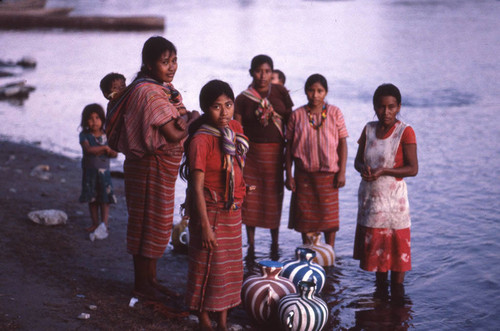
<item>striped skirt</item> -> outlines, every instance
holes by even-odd
[[[295,179],[296,189],[291,198],[290,208],[289,223],[288,227],[302,233],[325,231],[338,231],[339,227],[339,218],[338,189],[334,188],[333,184],[335,173],[319,172],[306,172],[296,168],[295,171]]]
[[[207,210],[209,221],[217,239],[218,246],[212,251],[202,248],[201,229],[199,222],[192,218],[189,223],[189,229],[190,237],[188,254],[189,258],[186,302],[192,311],[223,311],[239,305],[241,301],[241,290],[243,279],[241,218],[241,209],[231,211],[222,209],[222,204],[211,204],[207,202]]]
[[[242,209],[242,217],[244,225],[273,229],[277,229],[280,225],[283,197],[283,189],[284,185],[283,172],[283,145],[278,143],[251,143],[247,156],[244,171],[244,179],[247,185],[256,185],[255,191],[249,192],[246,197]]]
[[[175,181],[177,177],[181,156],[148,155],[140,159],[126,159],[124,163],[124,177],[127,206],[129,216],[127,230],[127,249],[128,253],[154,259],[160,258],[163,254],[170,239],[172,228],[174,208]]]

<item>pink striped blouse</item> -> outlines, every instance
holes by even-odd
[[[159,130],[161,126],[178,117],[179,115],[177,108],[170,103],[167,95],[163,87],[159,85],[151,83],[147,83],[136,88],[132,93],[125,106],[124,121],[123,131],[120,137],[120,145],[124,147],[121,151],[125,154],[127,158],[140,158],[147,154],[166,154],[183,152],[182,143],[169,143]]]
[[[326,118],[319,129],[315,129],[310,125],[307,111],[305,105],[295,110],[291,115],[287,125],[286,136],[287,140],[293,139],[291,151],[296,166],[305,171],[310,172],[339,172],[337,147],[340,139],[348,137],[348,133],[345,124],[341,110],[337,107],[333,105],[327,105],[327,109]],[[321,122],[321,114],[317,114],[315,118],[316,123]]]

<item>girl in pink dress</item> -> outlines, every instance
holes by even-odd
[[[325,99],[328,93],[328,86],[326,78],[319,74],[312,74],[306,81],[304,90],[308,100],[307,104],[295,110],[291,115],[287,125],[286,136],[287,140],[286,153],[286,187],[293,192],[290,204],[289,228],[293,229],[301,233],[304,245],[308,242],[308,233],[324,232],[325,242],[334,248],[336,233],[339,229],[339,189],[345,186],[345,169],[347,157],[347,141],[348,133],[341,110],[337,107],[327,103]],[[292,174],[292,163],[295,167]]]
[[[374,109],[379,121],[367,123],[358,141],[359,146],[355,161],[355,169],[361,174],[362,180],[360,184],[358,195],[358,212],[354,251],[354,258],[360,260],[360,266],[363,270],[375,272],[378,286],[386,283],[389,271],[391,271],[391,283],[394,289],[397,285],[401,286],[404,280],[405,272],[411,270],[410,233],[411,224],[406,183],[403,178],[417,175],[418,169],[417,150],[415,134],[410,126],[398,120],[397,116],[401,108],[401,95],[399,89],[391,84],[383,84],[376,89],[373,98]]]

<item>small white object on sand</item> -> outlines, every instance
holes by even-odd
[[[42,165],[38,165],[34,168],[32,170],[30,173],[30,176],[39,178],[39,179],[43,180],[47,180],[51,179],[52,175],[49,171],[50,171],[50,169],[49,165],[40,164]]]
[[[89,319],[90,318],[90,314],[86,313],[83,313],[79,314],[77,318],[83,320]]]
[[[33,211],[28,213],[28,217],[34,222],[42,225],[53,226],[53,225],[66,224],[68,218],[67,214],[63,211],[54,209],[43,210]]]
[[[92,242],[96,239],[101,239],[99,240],[105,239],[109,236],[108,231],[106,226],[102,221],[97,228],[93,232],[89,234],[89,238]]]
[[[139,301],[138,298],[134,297],[133,296],[130,300],[129,305],[129,307],[133,308],[138,301]]]

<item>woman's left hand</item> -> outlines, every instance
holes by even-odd
[[[202,227],[202,247],[211,250],[218,246],[217,240],[213,231],[210,227]]]

